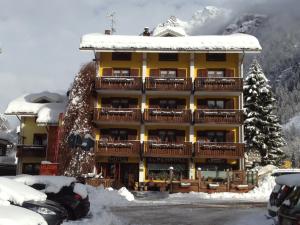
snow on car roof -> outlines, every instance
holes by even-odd
[[[26,185],[17,182],[8,178],[2,177],[0,177],[0,200],[2,200],[2,202],[13,202],[14,204],[21,205],[25,201],[31,201],[29,200],[36,201],[45,201],[47,197],[45,194],[30,187]]]
[[[272,174],[273,176],[279,174],[279,175],[295,173],[300,173],[300,169],[276,169],[274,170],[273,170]]]
[[[260,52],[262,49],[257,38],[251,35],[245,34],[217,35],[190,36],[178,37],[167,37],[145,36],[114,35],[105,35],[97,33],[90,34],[82,35],[80,46],[81,50],[115,51],[120,51],[118,50],[133,52],[137,51],[142,52],[211,52]]]
[[[20,207],[11,205],[7,206],[0,205],[0,225],[47,225],[47,223],[41,215],[30,210]]]
[[[300,186],[300,174],[289,174],[287,175],[282,175],[276,178],[275,181],[276,183],[280,185],[295,186]]]
[[[36,122],[40,124],[58,124],[59,114],[65,111],[66,103],[67,101],[65,96],[56,93],[48,92],[40,92],[42,93],[26,94],[10,102],[5,112],[6,115],[22,115],[37,116]]]
[[[71,183],[76,181],[77,180],[73,177],[59,176],[52,176],[34,175],[36,176],[30,175],[20,175],[13,177],[9,177],[15,181],[28,185],[31,185],[39,183],[40,184],[45,184],[45,190],[43,190],[44,192],[49,193],[58,193],[61,189],[61,188],[65,186],[69,186]]]

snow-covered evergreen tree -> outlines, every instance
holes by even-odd
[[[94,164],[94,151],[84,151],[81,147],[71,148],[68,142],[69,138],[72,134],[80,135],[82,138],[87,135],[89,136],[93,133],[92,130],[93,129],[92,122],[92,116],[91,109],[94,107],[90,105],[93,104],[92,97],[92,90],[96,68],[94,63],[88,63],[82,67],[80,71],[76,76],[72,86],[69,92],[69,100],[66,112],[63,121],[63,133],[61,138],[60,155],[59,159],[60,163],[61,173],[70,176],[79,176],[88,172],[92,172]]]
[[[245,81],[244,91],[246,119],[245,120],[245,138],[249,152],[259,152],[261,156],[261,161],[263,165],[269,164],[280,165],[285,155],[281,149],[285,145],[285,141],[282,136],[281,131],[281,126],[277,117],[274,112],[275,104],[275,100],[272,93],[270,85],[268,84],[268,80],[264,74],[257,60],[254,60],[251,65]]]
[[[5,116],[1,113],[0,114],[0,131],[5,131],[9,130],[9,127],[8,122]]]

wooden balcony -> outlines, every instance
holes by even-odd
[[[46,146],[36,145],[18,145],[17,148],[17,157],[46,157]]]
[[[145,81],[145,89],[149,91],[192,91],[192,83],[191,78],[167,78],[151,77],[147,77]]]
[[[192,143],[188,142],[182,142],[176,143],[147,141],[148,142],[144,142],[144,147],[143,156],[146,157],[155,157],[174,158],[191,158],[192,156]]]
[[[97,141],[96,145],[96,149],[95,152],[96,156],[106,156],[125,157],[140,157],[141,145],[140,141]]]
[[[192,117],[191,110],[179,109],[165,109],[154,108],[150,109],[145,109],[143,118],[145,122],[158,122],[177,123],[191,123],[192,121]]]
[[[231,159],[235,159],[244,157],[244,151],[245,145],[242,143],[207,143],[197,142],[196,141],[194,150],[195,152],[195,158],[218,158]]]
[[[109,122],[140,122],[141,120],[141,110],[137,108],[98,108],[94,109],[94,121]]]
[[[107,77],[97,77],[95,85],[95,89],[98,90],[119,90],[117,91],[124,90],[142,90],[142,86],[143,86],[141,77],[123,77],[109,76]]]
[[[243,111],[241,110],[218,109],[211,109],[199,110],[199,109],[194,111],[194,122],[197,123],[204,123],[223,124],[242,124],[244,120],[243,113]]]
[[[230,77],[212,78],[204,77],[200,77],[195,79],[194,83],[194,87],[195,91],[220,91],[218,92],[227,91],[242,92],[243,90],[243,80],[242,78]]]

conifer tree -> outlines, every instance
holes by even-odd
[[[86,151],[79,147],[70,147],[69,139],[71,135],[77,134],[83,137],[86,135],[92,135],[93,126],[92,125],[92,116],[91,109],[93,108],[92,91],[96,68],[93,62],[83,65],[80,71],[76,76],[69,93],[69,99],[65,115],[63,121],[63,131],[60,142],[59,158],[61,174],[71,176],[80,176],[89,172],[92,172],[94,164],[94,151]]]
[[[282,136],[278,117],[274,114],[275,104],[275,100],[272,93],[270,85],[268,84],[268,80],[264,74],[257,60],[254,60],[251,65],[245,81],[244,92],[245,104],[244,104],[246,116],[245,123],[245,139],[249,152],[258,152],[260,153],[262,165],[271,164],[276,165],[280,165],[285,155],[281,149],[285,145],[285,141]]]

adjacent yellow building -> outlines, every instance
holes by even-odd
[[[256,38],[252,36],[243,34],[211,36],[177,36],[168,31],[163,33],[163,37],[153,36],[127,36],[94,34],[84,35],[81,40],[80,50],[94,52],[97,69],[95,76],[95,91],[94,118],[96,143],[96,162],[97,172],[102,174],[103,178],[111,178],[121,185],[132,188],[138,184],[142,186],[152,183],[166,181],[171,169],[175,179],[196,179],[196,171],[201,169],[203,176],[207,179],[215,178],[222,179],[226,170],[244,170],[243,100],[243,60],[246,53],[259,53],[261,48]]]

